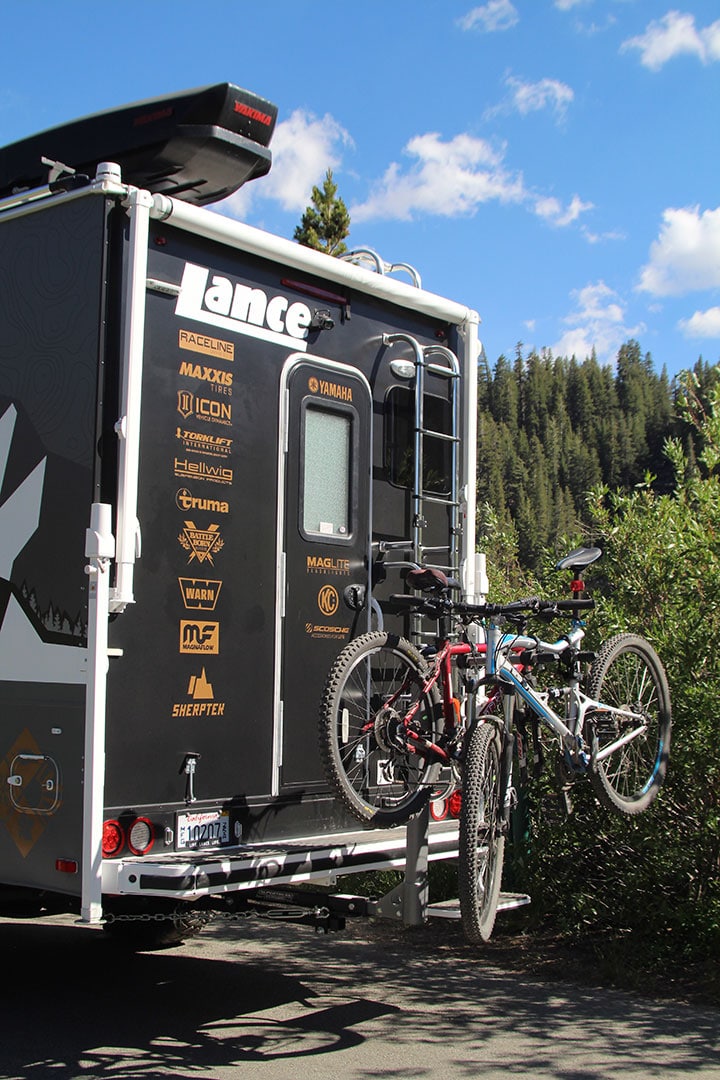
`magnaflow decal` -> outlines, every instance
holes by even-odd
[[[40,517],[46,461],[44,457],[0,506],[0,579],[4,579],[9,593],[0,628],[0,679],[13,682],[20,681],[48,683],[81,683],[85,681],[86,650],[44,642],[22,606],[13,585],[9,584],[15,560],[37,530]],[[12,404],[0,418],[0,488],[4,480],[17,413]],[[62,632],[65,616],[51,606],[52,625],[47,629]],[[33,591],[25,586],[22,595],[32,606]],[[39,624],[42,620],[39,612],[35,612]]]
[[[197,321],[298,350],[307,350],[306,340],[312,314],[308,306],[300,301],[290,302],[286,296],[279,294],[269,294],[258,287],[232,281],[201,266],[186,263],[175,311],[176,316]]]

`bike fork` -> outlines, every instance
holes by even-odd
[[[509,827],[511,814],[517,802],[517,797],[513,782],[514,728],[515,695],[506,691],[503,700],[503,731],[500,762],[500,789],[502,800],[502,813],[503,831],[507,834]]]

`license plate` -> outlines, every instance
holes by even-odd
[[[176,844],[177,849],[198,849],[230,845],[230,821],[228,811],[183,812],[177,816]]]

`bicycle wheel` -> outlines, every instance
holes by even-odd
[[[329,674],[322,698],[319,727],[321,757],[331,786],[350,813],[362,822],[384,827],[402,824],[420,810],[428,799],[441,765],[431,756],[409,750],[405,717],[414,708],[409,724],[411,734],[436,743],[442,724],[439,696],[434,686],[428,693],[423,691],[427,668],[418,651],[404,638],[377,630],[355,639],[340,653]]]
[[[465,740],[462,796],[459,835],[458,885],[462,924],[466,939],[472,943],[488,942],[494,926],[500,892],[505,846],[502,817],[501,746],[501,722],[492,716],[472,728]]]
[[[671,705],[667,679],[659,657],[647,640],[633,634],[619,634],[605,642],[599,650],[588,677],[587,692],[590,697],[607,706],[641,715],[642,720],[617,713],[590,712],[586,720],[586,738],[591,748],[590,780],[600,802],[613,811],[631,815],[644,811],[656,797],[666,775],[671,738]]]

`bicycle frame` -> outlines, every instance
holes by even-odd
[[[582,734],[586,715],[591,711],[597,714],[617,715],[638,721],[638,726],[601,750],[596,756],[596,761],[602,761],[646,731],[647,724],[642,715],[627,708],[612,707],[590,697],[581,690],[579,664],[573,664],[566,687],[539,691],[530,686],[520,666],[511,664],[507,653],[519,649],[533,649],[560,656],[570,648],[577,649],[585,635],[582,620],[573,619],[570,632],[551,644],[533,636],[505,634],[499,624],[491,619],[487,628],[487,650],[486,661],[487,675],[500,685],[510,688],[510,693],[505,692],[505,700],[511,710],[514,706],[514,694],[520,697],[535,715],[559,738],[563,747],[570,755],[573,765],[585,769],[589,760]],[[566,701],[565,718],[561,718],[549,705],[551,697],[564,697]]]

